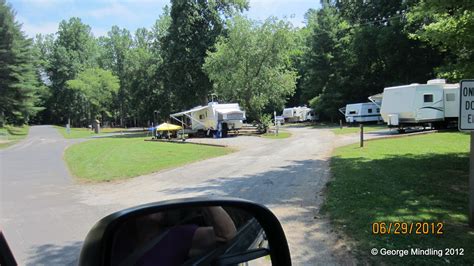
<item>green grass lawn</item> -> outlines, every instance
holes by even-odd
[[[94,133],[94,132],[87,128],[71,128],[70,132],[68,135],[66,128],[67,127],[59,126],[55,126],[62,136],[67,139],[86,138],[94,136],[95,136],[99,135]],[[120,128],[101,128],[100,135],[111,133],[118,132],[125,130],[126,129]]]
[[[275,133],[266,133],[259,136],[270,139],[282,139],[289,138],[291,135],[291,133],[284,131],[279,131],[278,135],[275,135]]]
[[[29,130],[29,126],[25,125],[20,127],[16,126],[12,126],[6,125],[8,126],[2,127],[0,129],[0,149],[2,149],[10,146],[15,144],[26,137],[28,134]]]
[[[338,127],[333,129],[331,131],[337,135],[344,134],[359,133],[360,131],[359,125],[349,127],[345,126],[342,129]],[[364,133],[367,132],[377,131],[380,130],[387,129],[387,126],[385,125],[381,125],[368,124],[364,125]]]
[[[379,140],[367,142],[365,148],[358,148],[357,144],[336,149],[331,164],[333,179],[328,185],[327,199],[322,212],[328,212],[337,230],[344,233],[354,242],[356,257],[371,264],[435,265],[449,262],[454,265],[469,264],[474,263],[474,230],[468,227],[468,197],[469,135],[461,133],[437,133],[424,135],[393,139]],[[371,225],[375,222],[444,222],[444,235],[373,235]],[[402,258],[395,256],[370,256],[370,248],[408,249],[417,247],[438,249],[451,248],[464,248],[464,256],[443,257],[429,256],[410,256]]]
[[[67,149],[65,153],[65,159],[69,168],[74,176],[95,181],[104,181],[132,177],[155,172],[164,169],[178,166],[193,162],[227,154],[233,150],[227,148],[190,144],[184,144],[144,141],[145,137],[133,137],[129,135],[112,137],[97,139],[76,144]]]

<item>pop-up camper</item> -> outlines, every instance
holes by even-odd
[[[446,127],[451,123],[456,123],[459,115],[459,105],[460,97],[458,84],[446,84],[445,79],[430,80],[425,84],[414,84],[385,88],[383,94],[383,99],[381,107],[381,113],[383,120],[387,123],[389,127],[396,127],[403,131],[405,127],[416,126],[432,126],[436,128]]]
[[[338,110],[345,116],[346,123],[357,123],[372,122],[381,121],[382,119],[380,115],[380,107],[375,104],[376,103],[370,102],[362,103],[348,104],[344,107]]]
[[[181,123],[184,127],[186,133],[193,134],[204,135],[207,133],[212,133],[220,128],[225,136],[229,130],[237,130],[241,128],[245,119],[245,112],[241,110],[238,103],[221,104],[216,102],[211,102],[206,106],[198,106],[186,111],[171,114],[170,117]]]
[[[300,122],[311,121],[315,121],[320,118],[315,114],[314,110],[305,106],[300,106],[302,107],[298,107],[284,108],[282,115],[286,123],[287,122]]]

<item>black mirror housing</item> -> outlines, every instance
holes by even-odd
[[[114,239],[117,232],[124,223],[142,216],[181,209],[198,208],[218,206],[225,208],[234,208],[242,210],[252,216],[256,220],[263,230],[267,241],[269,249],[257,249],[241,254],[243,258],[249,258],[255,255],[263,256],[267,253],[270,257],[272,265],[291,265],[290,253],[285,235],[280,223],[273,213],[269,209],[262,205],[247,200],[228,198],[218,199],[196,198],[187,198],[146,204],[122,210],[109,215],[97,222],[89,232],[85,240],[80,254],[79,265],[96,265],[98,266],[113,265],[111,255],[113,253]],[[238,261],[238,257],[230,255],[220,257],[212,263],[219,264],[225,262]],[[204,265],[197,263],[189,265]]]
[[[12,253],[4,236],[2,231],[0,229],[0,265],[13,266],[17,265],[17,263]]]

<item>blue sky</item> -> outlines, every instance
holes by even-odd
[[[164,6],[169,5],[169,1],[165,0],[63,0],[7,0],[8,3],[12,5],[17,14],[16,19],[23,24],[23,29],[30,37],[34,37],[38,33],[55,33],[61,20],[75,16],[81,18],[84,23],[90,25],[95,36],[104,35],[113,25],[117,25],[122,28],[126,28],[133,32],[140,27],[150,28],[161,13]],[[250,10],[245,13],[248,17],[259,20],[263,20],[270,16],[285,17],[296,26],[303,26],[304,15],[309,8],[318,8],[320,5],[319,0],[250,0]]]

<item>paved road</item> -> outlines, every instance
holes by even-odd
[[[64,148],[78,140],[64,140],[54,127],[47,126],[35,126],[30,129],[30,135],[18,144],[0,152],[0,188],[0,226],[3,230],[17,259],[21,265],[27,264],[32,265],[60,265],[75,264],[82,241],[88,230],[96,220],[100,218],[107,212],[118,207],[112,205],[99,208],[93,208],[81,203],[78,197],[79,192],[62,159]]]
[[[100,184],[79,184],[71,178],[62,159],[63,149],[75,141],[62,139],[54,128],[46,126],[31,127],[30,135],[24,142],[0,152],[1,172],[1,215],[0,223],[17,256],[22,264],[72,264],[76,261],[81,243],[86,233],[96,220],[112,211],[142,203],[193,196],[230,196],[248,199],[270,206],[282,223],[288,238],[294,265],[304,265],[352,263],[351,258],[345,256],[345,246],[332,233],[327,219],[318,214],[323,198],[323,191],[328,178],[328,157],[337,138],[328,130],[301,128],[288,129],[294,134],[290,139],[272,140],[255,137],[242,137],[218,140],[240,149],[236,153],[124,181]]]

